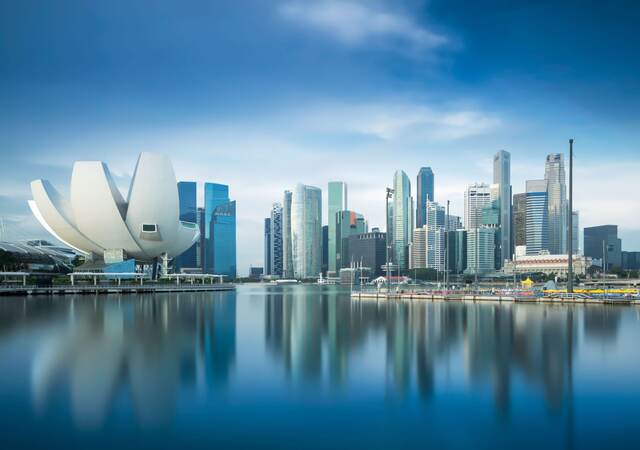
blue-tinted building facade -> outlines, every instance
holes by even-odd
[[[186,182],[182,181],[177,183],[178,188],[179,202],[180,220],[192,223],[197,223],[197,182]],[[182,254],[175,258],[174,263],[174,267],[177,272],[182,268],[194,268],[198,266],[197,261],[197,245],[195,244]]]
[[[420,228],[426,224],[426,206],[427,200],[434,201],[434,173],[430,167],[421,167],[417,176],[417,188],[416,211],[416,228]]]
[[[236,202],[229,199],[229,186],[215,183],[205,183],[204,209],[205,215],[205,245],[204,272],[225,275],[231,278],[235,278],[237,274],[236,259]]]

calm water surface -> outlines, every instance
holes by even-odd
[[[288,448],[490,448],[640,448],[637,435],[640,419],[640,308],[591,306],[585,307],[409,302],[350,301],[347,290],[330,286],[246,286],[229,293],[58,297],[48,298],[0,298],[0,448]]]

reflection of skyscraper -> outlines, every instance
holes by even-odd
[[[226,386],[235,360],[236,348],[236,303],[235,292],[227,295],[217,296],[209,300],[210,304],[200,305],[202,309],[199,314],[197,331],[199,348],[202,353],[207,382],[213,387],[221,385]]]

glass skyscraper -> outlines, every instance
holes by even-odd
[[[197,183],[181,181],[177,183],[179,200],[179,220],[197,224]],[[197,244],[195,243],[183,253],[174,259],[174,268],[177,273],[182,268],[194,268],[198,267],[197,260]]]
[[[270,220],[270,248],[269,252],[270,258],[270,272],[264,272],[273,275],[282,276],[283,270],[283,246],[282,219],[283,209],[280,203],[277,202],[272,205]]]
[[[512,233],[511,229],[512,223],[512,213],[511,209],[512,205],[512,196],[510,180],[510,153],[504,150],[500,150],[494,157],[493,164],[493,182],[497,187],[497,194],[496,199],[499,210],[499,221],[500,231],[496,244],[498,248],[496,250],[498,255],[496,259],[498,263],[497,268],[501,268],[505,260],[511,260],[512,256]]]
[[[236,202],[229,199],[229,186],[215,183],[205,183],[205,251],[204,272],[225,275],[231,278],[235,278],[237,274],[236,261]]]
[[[549,242],[548,233],[549,229],[548,222],[548,201],[547,184],[545,180],[526,180],[526,255],[537,255],[544,250],[549,250]]]
[[[312,186],[308,186],[298,183],[292,193],[291,208],[291,249],[294,277],[299,278],[305,278],[318,277],[321,271],[322,251],[322,198],[321,189]]]
[[[394,259],[398,266],[401,272],[408,268],[408,247],[413,235],[413,200],[411,196],[411,187],[409,179],[404,171],[398,169],[394,176],[393,218],[393,246]]]
[[[345,210],[337,213],[336,234],[337,249],[336,254],[336,272],[341,269],[350,267],[351,261],[348,260],[348,239],[350,235],[363,234],[368,232],[368,228],[367,223],[362,215],[352,211]]]
[[[284,191],[282,214],[282,232],[283,264],[283,278],[292,278],[294,275],[293,268],[292,245],[291,223],[292,191]]]
[[[551,254],[567,254],[567,241],[568,205],[565,180],[564,159],[563,154],[550,154],[546,157],[545,168],[545,180],[547,184],[548,214],[548,227],[549,225],[548,237],[549,241],[548,248]]]
[[[328,272],[335,276],[338,269],[337,264],[337,248],[340,244],[337,240],[337,213],[347,209],[347,187],[346,183],[338,181],[328,182],[328,250],[327,254],[328,262]]]
[[[432,169],[429,167],[422,167],[419,171],[417,176],[416,219],[416,228],[420,228],[426,224],[426,205],[427,201],[434,201],[434,175]]]
[[[272,262],[271,253],[272,245],[271,222],[271,218],[265,218],[264,221],[264,272],[262,272],[266,275],[271,275],[272,273],[271,260]]]

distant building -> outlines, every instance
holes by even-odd
[[[363,266],[370,268],[374,277],[381,276],[384,272],[383,267],[386,262],[386,253],[385,249],[386,241],[386,233],[377,231],[367,233],[352,235],[348,236],[348,261],[355,261]]]
[[[543,273],[548,275],[553,274],[562,277],[566,277],[568,273],[568,254],[556,255],[547,254],[543,252],[543,254],[533,255],[516,256],[515,260],[511,262],[507,262],[504,267],[505,274],[513,274],[514,270],[518,274]],[[587,257],[576,255],[573,256],[573,271],[575,275],[584,276],[588,268],[591,264],[591,259]]]
[[[328,225],[322,226],[322,260],[321,269],[322,273],[326,275],[328,271],[328,249],[329,251],[328,238],[329,233],[328,230]]]
[[[283,240],[282,225],[283,209],[280,203],[276,202],[272,206],[270,217],[270,246],[269,255],[270,257],[269,268],[266,272],[267,275],[282,276],[283,272]]]
[[[411,196],[411,187],[409,179],[404,171],[400,170],[395,172],[394,179],[393,216],[393,246],[394,260],[402,272],[408,268],[408,257],[409,245],[412,238],[414,225],[413,218],[413,199]]]
[[[416,190],[417,188],[416,197],[416,222],[415,227],[420,228],[426,224],[426,205],[427,201],[434,201],[434,175],[431,167],[422,167],[419,171],[417,177]]]
[[[197,223],[197,183],[181,181],[177,183],[180,215],[179,217],[181,221],[185,221],[191,223]],[[177,273],[182,268],[198,268],[197,245],[195,242],[189,249],[174,259],[174,269]]]
[[[464,273],[471,274],[475,274],[477,269],[477,274],[484,274],[495,270],[495,229],[491,228],[476,228],[467,230],[467,267]]]
[[[197,222],[196,222],[200,235],[197,241],[196,246],[196,267],[202,270],[204,268],[205,254],[205,211],[203,207],[198,207],[197,210]]]
[[[526,180],[526,251],[527,255],[536,255],[543,251],[548,251],[549,247],[549,241],[548,234],[549,230],[548,223],[548,215],[547,184],[545,180]]]
[[[580,241],[579,236],[580,231],[579,222],[579,211],[573,211],[572,216],[572,246],[573,254],[581,254],[579,245]]]
[[[350,267],[351,263],[348,252],[348,237],[352,235],[367,233],[368,229],[367,223],[362,215],[352,211],[341,211],[336,214],[336,266],[338,269]]]
[[[482,184],[475,183],[467,187],[464,197],[464,228],[469,230],[481,227],[482,217],[482,211],[485,206],[491,202],[491,192],[490,188],[487,184],[481,183]]]
[[[307,278],[316,277],[321,273],[322,255],[322,192],[319,188],[298,183],[292,192],[291,209],[291,243],[293,270],[294,278]]]
[[[526,246],[526,193],[520,193],[513,196],[513,231],[514,247]]]
[[[640,270],[640,251],[621,251],[622,261],[622,270]]]
[[[453,215],[449,215],[446,219],[446,231],[452,231],[460,229],[464,228],[463,227],[462,220],[460,216]]]
[[[337,276],[336,256],[338,244],[336,232],[337,213],[348,209],[347,198],[347,187],[346,183],[339,181],[333,181],[328,183],[328,252],[327,257],[329,274],[333,276]]]
[[[615,267],[622,268],[622,259],[621,240],[618,236],[618,225],[604,225],[584,228],[584,255],[600,261],[603,259],[603,249],[605,253],[606,269],[610,270]]]
[[[446,232],[446,241],[448,260],[448,269],[451,274],[462,274],[467,268],[467,231],[463,229],[460,229]]]
[[[563,154],[550,154],[546,157],[545,170],[545,177],[547,192],[548,218],[548,249],[551,254],[565,254],[567,251],[567,235],[568,211],[566,191],[564,162],[564,158]]]
[[[250,267],[249,276],[250,279],[255,280],[259,280],[263,277],[264,271],[263,267]]]
[[[512,191],[510,179],[510,153],[501,149],[494,157],[493,162],[493,182],[497,187],[497,194],[495,199],[499,214],[499,224],[500,230],[496,237],[497,256],[496,260],[498,264],[496,267],[501,268],[504,261],[511,259],[512,253],[512,198],[511,200]]]
[[[272,246],[271,223],[271,218],[265,218],[264,221],[264,270],[265,274],[272,275],[271,264],[271,252]]]
[[[292,195],[292,191],[285,190],[283,200],[282,225],[283,263],[283,278],[292,278],[294,275],[293,267],[292,246],[291,221]]]

